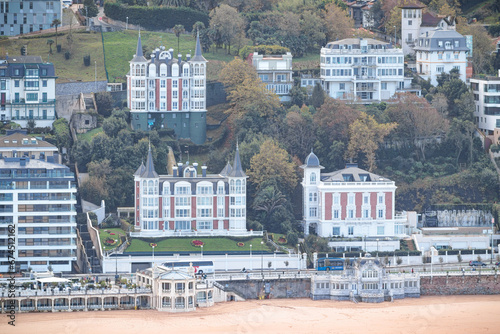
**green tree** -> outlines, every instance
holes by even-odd
[[[323,104],[325,101],[326,94],[323,89],[319,83],[315,83],[317,84],[314,86],[311,98],[311,102],[314,107],[316,108],[320,108]]]
[[[308,252],[328,252],[332,249],[328,246],[328,240],[325,238],[319,237],[315,235],[310,234],[306,237],[304,242],[307,248]]]
[[[111,114],[113,108],[113,104],[114,102],[112,96],[110,92],[99,92],[94,94],[96,103],[97,111],[99,114],[105,117],[109,117]]]
[[[179,54],[180,52],[180,35],[185,32],[185,29],[183,25],[182,24],[178,24],[174,26],[172,30],[177,38],[178,43],[178,47],[177,50]]]
[[[283,123],[286,129],[285,130],[284,142],[292,156],[305,157],[307,154],[313,147],[316,137],[314,133],[314,124],[312,115],[307,107],[300,109],[293,106],[287,114]]]
[[[99,10],[94,1],[95,0],[84,0],[83,5],[83,13],[85,17],[91,18],[96,17],[98,14]]]
[[[108,117],[110,118],[105,119],[102,126],[105,133],[110,137],[116,137],[121,130],[123,129],[127,129],[128,125],[126,121],[124,119],[120,118],[112,117]]]
[[[245,21],[242,16],[238,13],[236,9],[225,4],[221,4],[218,8],[214,9],[210,12],[210,28],[217,32],[220,36],[221,41],[228,47],[227,53],[231,54],[231,44],[237,44],[244,36],[244,31]]]
[[[63,147],[68,148],[72,147],[71,146],[71,138],[69,126],[68,121],[64,118],[58,118],[53,124],[53,129],[56,140],[56,144],[60,151],[61,151]]]
[[[54,40],[50,39],[48,39],[46,43],[48,44],[50,49],[49,52],[50,54],[54,53],[52,51],[52,44],[54,44]]]
[[[346,159],[353,159],[361,152],[365,153],[366,163],[369,167],[368,171],[372,172],[376,168],[375,159],[376,152],[386,136],[397,126],[396,123],[392,123],[380,124],[375,121],[374,117],[362,112],[361,117],[352,123],[349,128],[350,138],[348,148],[346,154]]]

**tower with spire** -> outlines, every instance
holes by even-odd
[[[165,46],[160,46],[151,53],[149,61],[143,54],[141,36],[139,31],[136,53],[130,62],[130,68],[127,77],[127,98],[128,106],[131,112],[131,125],[134,130],[146,130],[166,128],[173,129],[177,138],[190,139],[196,144],[203,144],[206,139],[206,68],[207,60],[203,57],[198,33],[194,56],[186,54],[184,59],[178,51],[176,56],[173,49],[166,50]]]
[[[242,168],[240,159],[238,143],[237,143],[233,166],[228,172],[227,176],[229,183],[229,194],[230,198],[229,207],[229,229],[236,231],[246,230],[246,181],[247,177]]]
[[[151,145],[150,144],[147,157],[146,166],[142,161],[140,166],[134,174],[135,192],[135,228],[141,230],[150,230],[157,231],[160,227],[159,220],[160,216],[158,204],[159,202],[159,176],[156,172],[154,166],[151,149]]]

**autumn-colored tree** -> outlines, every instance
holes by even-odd
[[[276,141],[272,139],[268,139],[260,146],[260,152],[252,157],[250,163],[250,169],[246,171],[250,181],[256,185],[257,189],[266,182],[273,181],[284,188],[281,188],[289,193],[296,187],[298,180],[296,166],[291,160],[287,151],[280,147]]]
[[[374,117],[363,112],[361,112],[360,118],[354,121],[349,127],[350,138],[345,158],[350,160],[358,156],[360,152],[364,153],[366,161],[365,162],[369,167],[368,169],[370,172],[374,170],[376,166],[375,160],[376,156],[376,152],[386,136],[398,125],[395,123],[391,123],[379,124],[374,118]]]
[[[460,2],[457,0],[433,0],[431,1],[430,1],[427,8],[431,11],[436,13],[436,14],[455,17],[461,13],[460,6]]]
[[[404,94],[397,94],[386,109],[392,121],[396,122],[398,126],[396,131],[397,137],[400,141],[407,142],[414,146],[418,149],[417,154],[422,161],[426,159],[425,154],[427,146],[431,143],[435,141],[437,137],[446,135],[449,125],[448,120],[441,114],[425,99],[410,93]]]
[[[327,30],[327,41],[333,41],[347,38],[352,37],[353,33],[354,26],[354,22],[352,18],[350,18],[348,13],[334,3],[329,3],[325,8],[326,12],[325,15],[325,23]]]
[[[271,117],[279,107],[280,103],[279,99],[275,93],[267,90],[266,85],[258,78],[255,70],[252,66],[238,58],[235,58],[220,72],[219,80],[224,84],[227,94],[227,98],[231,107],[226,111],[235,117],[240,118],[246,115],[253,115],[261,117]]]
[[[491,53],[495,50],[495,43],[484,27],[478,24],[471,25],[467,24],[466,19],[462,17],[458,17],[457,30],[461,35],[472,35],[473,49],[472,56],[473,54],[472,60],[474,73],[493,74],[493,64],[494,58]]]
[[[349,137],[349,125],[353,123],[360,115],[360,111],[342,101],[331,98],[327,98],[317,113],[313,115],[314,122],[317,127],[317,131],[318,139],[330,145],[335,140],[347,142]]]
[[[237,44],[244,36],[245,19],[238,13],[236,9],[225,4],[221,4],[218,8],[214,8],[210,13],[210,28],[213,30],[218,32],[222,41],[228,48],[228,54],[231,54],[231,45]]]

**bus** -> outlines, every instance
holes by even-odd
[[[189,268],[190,264],[194,267],[195,275],[201,275],[205,276],[208,274],[214,274],[214,266],[213,261],[184,261],[182,262],[166,262],[162,264],[162,266],[173,269],[185,271]]]
[[[317,261],[317,270],[320,271],[341,270],[345,269],[344,268],[345,260],[341,258],[319,258]]]

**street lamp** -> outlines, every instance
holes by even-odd
[[[118,279],[119,277],[117,271],[117,254],[115,254],[115,284],[118,284]]]
[[[394,26],[394,34],[395,38],[394,41],[394,45],[398,44],[397,43],[396,34],[396,27],[394,24],[393,28]]]
[[[250,244],[250,257],[252,257],[252,244]]]
[[[154,251],[155,247],[153,244],[152,249],[152,263],[154,268],[154,261],[155,263],[154,256]]]
[[[264,242],[262,240],[261,242],[261,274],[263,277],[263,246]]]
[[[250,244],[250,270],[253,270],[253,266],[252,251],[252,244]]]
[[[492,218],[491,223],[491,255],[490,264],[494,263],[493,262],[493,256],[494,248],[493,241],[494,225],[494,218]]]
[[[201,256],[203,259],[203,245],[201,245]]]
[[[379,240],[378,238],[376,239],[377,245],[377,259],[379,255],[379,242],[378,244]]]
[[[300,272],[301,267],[300,269],[301,266],[300,259],[300,244],[297,244],[297,248],[298,260],[298,269]]]
[[[95,91],[97,91],[97,86],[96,81],[97,75],[96,64],[96,60],[95,62]]]
[[[126,17],[126,30],[128,30],[128,19],[130,18]]]

